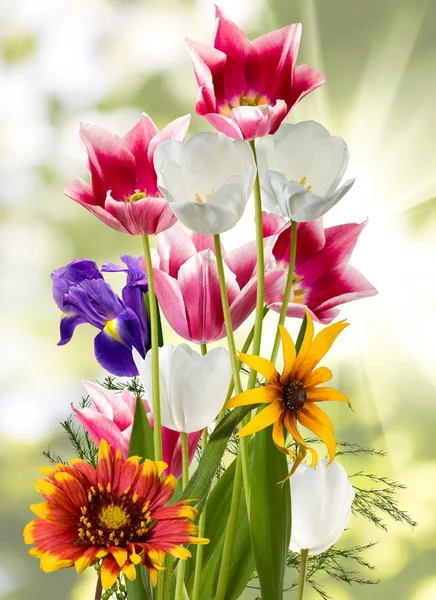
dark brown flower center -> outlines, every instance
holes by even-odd
[[[287,409],[293,412],[297,412],[303,408],[306,401],[307,395],[303,385],[298,381],[293,381],[283,386],[282,391],[283,401]]]
[[[92,485],[88,491],[88,505],[80,507],[82,515],[78,524],[78,543],[84,543],[101,546],[122,546],[131,541],[145,541],[147,533],[153,525],[149,510],[149,501],[144,505],[138,505],[138,496],[125,493],[116,498],[109,489],[95,489]]]

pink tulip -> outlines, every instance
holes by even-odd
[[[324,324],[330,323],[339,313],[337,306],[355,300],[376,295],[377,291],[372,285],[359,271],[349,264],[349,260],[359,237],[367,222],[359,224],[349,223],[324,229],[322,218],[310,222],[298,223],[297,252],[293,293],[287,312],[287,316],[303,318],[305,307],[310,311],[314,320]],[[280,312],[284,293],[290,254],[290,222],[279,216],[263,213],[263,231],[266,248],[272,249],[276,262],[276,267],[283,269],[282,276],[273,286],[266,288],[265,295],[267,306],[276,312]]]
[[[149,117],[144,113],[135,127],[122,137],[118,136],[99,126],[87,123],[80,124],[80,138],[84,145],[88,155],[88,166],[91,176],[91,186],[82,179],[77,178],[67,187],[64,193],[70,198],[80,204],[106,224],[118,231],[132,235],[154,235],[169,228],[177,221],[168,204],[157,189],[157,178],[153,163],[154,152],[159,143],[169,139],[180,141],[184,140],[190,121],[190,114],[179,118],[172,122],[160,132]]]
[[[213,236],[194,233],[189,236],[177,225],[162,234],[159,238],[158,251],[153,254],[153,272],[157,298],[165,317],[173,329],[184,339],[198,343],[209,343],[222,339],[226,336],[221,300],[216,261],[214,250]],[[250,242],[228,253],[223,250],[226,284],[232,322],[234,331],[245,321],[255,308],[257,283],[255,242]],[[266,275],[266,285],[273,285],[281,276],[283,272],[271,270]]]
[[[116,449],[120,449],[123,459],[127,458],[136,404],[136,398],[126,389],[120,394],[114,393],[95,383],[82,381],[97,411],[88,408],[78,409],[71,406],[78,420],[89,434],[96,445],[99,446],[101,439],[105,439],[111,447],[111,451],[114,456]],[[182,471],[182,457],[180,433],[162,426],[163,459],[168,465],[165,475],[172,473],[177,479],[181,477]],[[189,461],[191,462],[194,456],[196,448],[202,432],[200,431],[189,434]],[[148,402],[143,400],[144,407],[151,427],[154,428],[154,420]]]
[[[187,40],[199,89],[196,112],[204,117],[218,130],[233,138],[249,140],[274,133],[293,106],[309,93],[324,83],[324,77],[307,65],[296,66],[302,28],[300,23],[290,25],[281,29],[273,31],[252,41],[248,40],[244,33],[216,5],[216,29],[213,48]]]

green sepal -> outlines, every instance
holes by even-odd
[[[272,439],[272,425],[256,433],[252,442],[254,467],[251,471],[251,504],[250,516],[251,540],[261,591],[262,598],[270,600],[282,600],[287,556],[291,534],[291,497],[289,479],[282,483],[288,475],[287,457],[278,450]]]

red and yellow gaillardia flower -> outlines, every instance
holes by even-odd
[[[29,550],[30,554],[40,559],[41,569],[46,572],[74,566],[78,574],[101,558],[101,586],[106,590],[112,587],[121,571],[130,581],[136,578],[135,565],[142,563],[149,570],[152,582],[156,585],[159,570],[163,570],[162,564],[167,553],[184,560],[192,555],[182,544],[206,544],[210,540],[194,537],[198,527],[189,520],[195,518],[197,511],[183,501],[164,506],[172,496],[176,485],[176,479],[171,475],[160,481],[160,475],[167,467],[166,463],[147,460],[140,464],[140,457],[134,456],[123,461],[119,449],[112,458],[109,444],[102,438],[99,448],[97,469],[93,468],[83,460],[73,458],[70,465],[59,464],[55,467],[44,467],[40,470],[47,476],[37,482],[36,489],[47,501],[29,506],[38,517],[25,527],[24,538],[27,544],[37,544]]]
[[[283,426],[300,446],[299,462],[308,449],[312,456],[312,466],[316,465],[318,458],[317,452],[308,446],[297,429],[297,422],[310,430],[324,442],[328,450],[330,463],[335,459],[336,445],[332,423],[328,416],[317,406],[316,402],[333,401],[343,401],[350,404],[349,399],[339,391],[330,387],[317,387],[331,379],[333,373],[326,367],[315,368],[330,348],[337,337],[348,324],[343,320],[326,327],[314,337],[314,328],[310,313],[306,310],[306,330],[298,356],[292,338],[284,327],[280,325],[284,364],[283,373],[279,374],[274,365],[266,359],[253,355],[239,354],[238,359],[265,377],[265,385],[244,392],[229,400],[226,405],[226,409],[253,404],[267,404],[239,433],[240,437],[252,434],[273,424],[273,439],[279,450],[294,457],[294,453],[286,447]]]

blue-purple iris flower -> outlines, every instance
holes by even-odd
[[[56,303],[63,313],[61,318],[59,346],[68,343],[72,337],[76,326],[82,323],[89,323],[100,330],[94,341],[95,356],[100,365],[113,374],[119,376],[132,376],[139,375],[132,357],[133,346],[144,357],[149,347],[149,330],[143,295],[147,290],[147,280],[138,258],[123,255],[122,260],[127,267],[118,267],[107,262],[101,270],[108,271],[127,271],[127,280],[122,292],[122,300],[118,296],[104,279],[95,262],[85,259],[78,259],[66,266],[53,271],[51,275],[53,286],[53,296]]]

